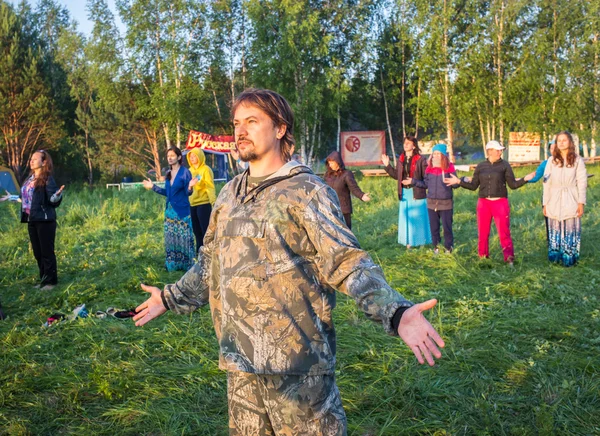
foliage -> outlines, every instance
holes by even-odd
[[[411,133],[424,140],[446,139],[452,148],[481,146],[493,138],[506,143],[511,131],[539,132],[544,143],[563,128],[580,135],[584,154],[595,155],[600,132],[600,0],[574,0],[568,3],[551,0],[475,0],[325,0],[217,0],[119,0],[113,12],[105,0],[87,0],[87,8],[93,27],[90,35],[78,34],[67,10],[55,0],[42,0],[33,8],[24,0],[16,9],[1,0],[3,25],[0,29],[0,60],[5,67],[0,75],[0,121],[3,133],[0,143],[1,159],[18,171],[36,147],[54,148],[60,180],[85,180],[92,185],[100,180],[118,179],[127,172],[147,176],[149,168],[160,174],[167,146],[183,146],[190,129],[216,134],[232,134],[229,108],[235,96],[248,87],[268,87],[286,96],[296,113],[295,132],[298,151],[310,165],[339,146],[340,130],[390,130],[392,141]],[[122,31],[116,25],[117,17],[125,24]]]

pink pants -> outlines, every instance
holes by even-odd
[[[503,198],[496,200],[490,200],[483,198],[479,198],[477,205],[478,243],[478,253],[480,257],[489,257],[489,236],[491,228],[491,222],[493,217],[495,223],[503,253],[505,262],[512,262],[514,258],[514,249],[510,231],[510,206],[507,198]]]

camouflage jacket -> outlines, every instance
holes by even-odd
[[[217,338],[220,345],[220,367],[225,370],[262,374],[332,374],[335,366],[336,337],[331,313],[336,303],[335,288],[353,298],[369,319],[380,322],[388,333],[395,334],[390,322],[397,309],[412,305],[386,283],[382,270],[359,245],[355,235],[345,226],[336,193],[306,167],[290,161],[277,172],[246,193],[248,171],[236,177],[222,189],[216,201],[198,262],[175,284],[166,286],[162,294],[164,305],[178,314],[189,313],[209,302]]]

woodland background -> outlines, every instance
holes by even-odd
[[[41,0],[33,6],[25,0],[16,6],[0,0],[0,163],[10,166],[21,180],[26,174],[26,163],[35,149],[51,150],[61,183],[115,181],[127,174],[145,175],[150,168],[160,173],[165,151],[172,144],[183,148],[190,128],[214,134],[232,134],[229,107],[234,97],[247,87],[264,87],[278,91],[289,100],[296,114],[295,132],[299,151],[309,165],[337,147],[340,130],[387,130],[388,152],[399,151],[402,136],[416,133],[419,139],[446,139],[452,149],[478,150],[491,138],[506,143],[510,131],[540,132],[543,142],[563,128],[580,135],[583,155],[595,155],[600,135],[600,0],[339,0],[335,1],[287,0],[117,0],[116,9],[123,26],[117,26],[115,16],[104,0],[87,0],[87,9],[94,28],[88,36],[78,32],[68,10],[53,0]]]

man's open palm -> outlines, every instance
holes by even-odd
[[[424,317],[423,312],[432,308],[437,304],[437,300],[433,299],[415,305],[405,311],[402,316],[398,329],[398,334],[414,353],[419,363],[423,364],[425,360],[431,367],[435,364],[434,357],[438,359],[441,358],[441,353],[437,346],[444,348],[445,344],[443,340],[426,318]]]

